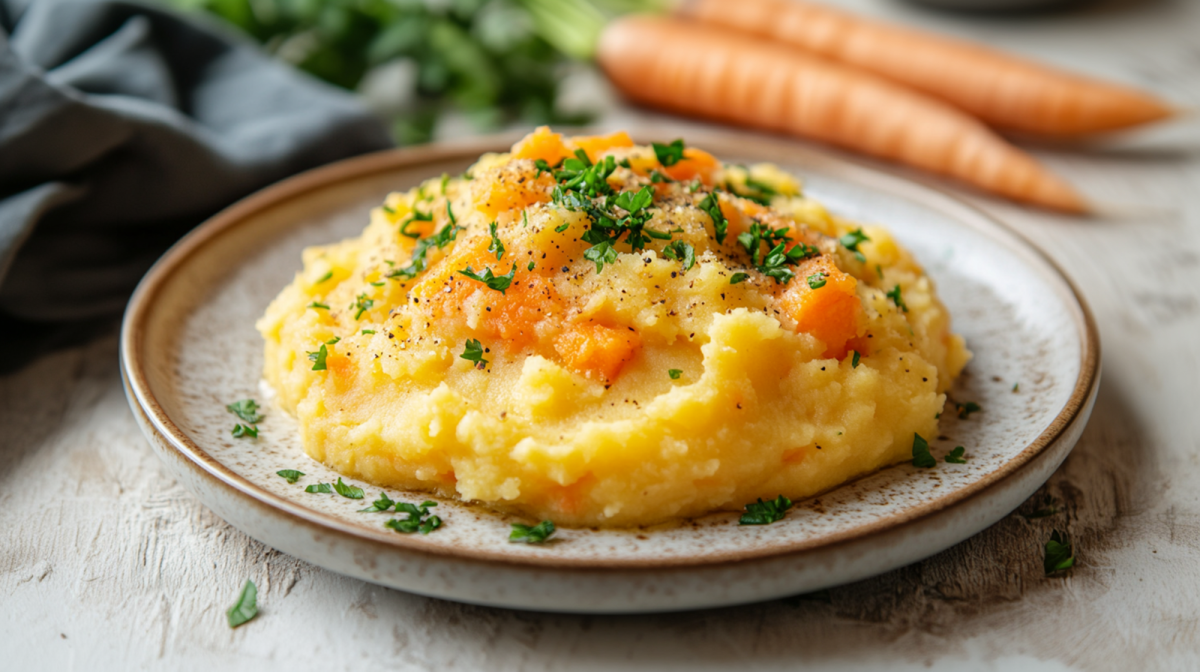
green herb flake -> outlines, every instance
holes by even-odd
[[[323,343],[316,352],[306,352],[309,359],[314,362],[311,370],[318,371],[327,370],[326,360],[328,353],[327,346]]]
[[[289,484],[295,484],[299,478],[305,475],[304,473],[297,470],[289,469],[285,469],[276,472],[278,476],[286,479]]]
[[[760,498],[754,503],[745,505],[746,513],[742,514],[739,520],[739,525],[764,525],[773,523],[783,519],[787,510],[792,507],[793,501],[780,494],[775,500],[769,500],[765,502]]]
[[[529,223],[528,216],[528,211],[523,209],[522,214],[522,219],[523,217],[522,226],[527,229]]]
[[[806,280],[809,287],[814,290],[824,287],[827,283],[827,276],[823,271],[815,274],[808,276]]]
[[[856,369],[860,363],[861,356],[859,352],[855,350],[853,353],[851,364],[852,364],[852,369]]]
[[[876,264],[875,270],[876,268],[877,275],[880,280],[883,280],[884,275],[880,264]]]
[[[957,412],[957,417],[960,419],[968,419],[972,413],[983,411],[981,407],[977,402],[966,402],[961,404],[957,404],[958,409]]]
[[[331,270],[326,273],[322,276],[316,280],[314,284],[318,284],[323,283],[329,280],[333,277],[333,271]]]
[[[748,274],[743,272],[738,272],[733,274],[730,278],[730,284],[738,284],[748,279]]]
[[[570,226],[570,222],[565,222],[555,228],[554,231],[560,233],[565,232]]]
[[[482,274],[476,273],[469,264],[465,269],[460,269],[457,273],[484,284],[489,288],[505,294],[515,277],[516,264],[514,263],[512,267],[506,275],[495,276],[491,268],[485,268]]]
[[[437,515],[429,515],[429,508],[437,505],[434,501],[425,501],[420,506],[405,502],[399,502],[395,504],[395,512],[400,513],[407,513],[407,517],[403,519],[392,519],[386,522],[385,526],[397,532],[408,534],[419,532],[423,534],[428,534],[442,526],[442,521]]]
[[[235,438],[258,438],[258,429],[253,425],[236,424],[232,430],[232,436]]]
[[[460,358],[470,361],[475,362],[477,368],[481,370],[485,368],[489,361],[484,358],[485,351],[479,340],[475,339],[468,339],[465,344],[465,349]]]
[[[668,259],[681,261],[682,269],[685,273],[695,265],[696,261],[694,248],[691,244],[680,240],[672,242],[664,247],[663,256]]]
[[[339,337],[335,337],[326,341],[325,342],[326,345],[333,345],[339,342],[340,342],[341,338]]]
[[[344,483],[340,476],[338,480],[333,486],[334,490],[340,495],[346,498],[359,500],[364,498],[364,490],[355,486],[351,486]]]
[[[459,231],[464,228],[449,223],[432,236],[419,239],[414,247],[409,264],[404,267],[390,271],[386,277],[390,279],[411,280],[427,268],[428,260],[428,254],[431,249],[442,249],[455,240]]]
[[[320,494],[332,494],[333,490],[331,484],[327,483],[319,483],[310,485],[305,488],[305,493]]]
[[[385,512],[391,509],[397,503],[388,497],[386,493],[381,491],[378,498],[368,507],[357,511],[361,513]]]
[[[365,328],[361,330],[361,334],[364,335],[372,335],[376,333],[376,331],[372,329],[365,329]]]
[[[447,214],[449,219],[452,225],[457,225],[457,221],[456,217],[453,212],[451,203],[448,200],[446,204]]]
[[[866,263],[866,257],[859,249],[859,245],[863,242],[872,240],[863,232],[862,227],[845,234],[839,238],[839,242],[845,247],[852,252],[858,261],[862,263]],[[881,278],[883,273],[880,273]]]
[[[652,146],[658,161],[665,167],[670,167],[683,160],[685,147],[683,139],[677,139],[668,144],[653,142]]]
[[[931,468],[936,466],[937,462],[930,451],[928,442],[918,434],[914,433],[913,446],[912,444],[913,466],[921,468]]]
[[[530,261],[528,265],[527,264],[527,269],[528,271],[532,271],[536,268],[536,263],[534,261]]]
[[[1018,393],[1019,391],[1019,383],[1014,383],[1012,390],[1013,393]]]
[[[314,301],[309,304],[305,307],[308,308],[323,310],[328,310],[331,308],[326,304]]]
[[[723,244],[728,228],[728,221],[725,217],[720,208],[719,199],[714,193],[710,193],[699,203],[698,207],[711,217],[714,227],[714,236],[718,244]]]
[[[256,424],[262,421],[265,417],[259,412],[260,407],[254,399],[244,399],[227,405],[226,409],[244,421],[251,424]]]
[[[957,446],[946,456],[944,461],[948,463],[963,464],[967,462],[967,459],[965,455],[965,448],[962,446]]]
[[[908,309],[901,295],[901,288],[899,284],[896,284],[892,290],[886,293],[886,295],[902,312],[908,312]]]
[[[247,580],[234,604],[226,611],[227,621],[230,628],[236,628],[248,622],[256,617],[258,612],[257,605],[257,588],[253,581]]]
[[[530,526],[518,523],[513,523],[509,538],[510,543],[517,543],[540,544],[544,543],[555,533],[556,529],[555,524],[549,520],[545,520],[536,525]]]
[[[493,253],[498,261],[502,259],[505,253],[506,249],[503,243],[497,233],[497,222],[494,221],[489,224],[489,231],[491,239],[491,243],[487,249],[488,253]]]
[[[677,380],[682,376],[683,371],[679,369],[669,369],[668,374],[671,380]]]
[[[350,307],[356,310],[354,318],[356,320],[360,319],[363,313],[372,308],[374,304],[374,300],[370,298],[369,299],[365,293],[360,293],[356,298],[354,303]]]
[[[1050,539],[1045,543],[1044,571],[1047,576],[1072,568],[1075,564],[1075,558],[1070,541],[1054,529]]]

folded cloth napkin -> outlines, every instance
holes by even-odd
[[[21,366],[37,350],[79,333],[84,325],[107,322],[120,313],[136,282],[169,245],[209,215],[256,189],[294,173],[332,160],[391,146],[387,131],[350,96],[269,58],[248,41],[203,17],[183,16],[160,6],[113,0],[0,0],[0,347],[0,371]]]

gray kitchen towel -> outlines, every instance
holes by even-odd
[[[349,95],[269,58],[247,40],[203,17],[183,16],[161,6],[109,0],[0,0],[0,371],[18,367],[38,351],[77,336],[119,314],[137,281],[167,247],[206,217],[252,191],[294,173],[334,160],[392,145],[385,128]]]

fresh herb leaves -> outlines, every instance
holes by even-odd
[[[464,228],[453,224],[448,224],[431,236],[419,239],[415,245],[408,265],[391,271],[385,276],[391,279],[411,280],[427,268],[428,254],[431,249],[442,249],[455,240],[459,231]]]
[[[299,478],[305,475],[304,473],[297,470],[288,469],[277,471],[277,475],[287,480],[288,484],[293,484],[297,482]]]
[[[489,360],[484,359],[485,350],[478,339],[468,339],[465,344],[464,352],[459,357],[469,361],[475,362],[477,368],[483,370],[489,362]]]
[[[669,369],[668,372],[669,378],[672,380],[677,380],[682,376],[683,371],[679,369]]]
[[[534,526],[530,526],[518,523],[512,524],[512,530],[509,537],[509,542],[517,542],[533,544],[539,544],[544,543],[555,533],[556,529],[555,524],[549,520],[545,520]]]
[[[912,446],[913,466],[921,468],[931,468],[937,465],[937,461],[930,452],[928,441],[915,432]]]
[[[714,237],[718,244],[723,244],[728,228],[728,221],[720,209],[719,199],[715,193],[708,193],[697,206],[709,215],[713,222],[714,226]]]
[[[433,216],[432,211],[424,213],[418,211],[414,206],[412,214],[401,223],[400,228],[400,233],[405,236],[411,238],[420,238],[420,232],[409,232],[409,226],[416,222],[433,222]]]
[[[866,256],[859,250],[859,245],[863,242],[870,241],[869,237],[865,235],[861,227],[840,237],[839,242],[845,247],[853,253],[857,260],[861,263],[866,263]]]
[[[898,308],[904,312],[908,312],[908,309],[901,295],[901,288],[899,284],[896,284],[892,290],[886,293],[886,295]]]
[[[1065,536],[1054,530],[1050,539],[1046,542],[1044,550],[1044,571],[1047,576],[1069,569],[1075,565],[1075,560],[1072,545]]]
[[[326,360],[328,353],[327,346],[323,343],[316,352],[306,352],[309,359],[314,362],[311,370],[318,371],[327,370]]]
[[[982,411],[982,407],[976,402],[966,402],[961,404],[957,404],[957,417],[960,419],[967,419],[973,413]]]
[[[860,363],[861,355],[857,350],[854,349],[851,363],[852,365],[852,369],[856,369]]]
[[[344,483],[340,476],[338,480],[333,486],[333,489],[340,495],[346,498],[359,500],[364,498],[364,493],[363,489],[355,486],[351,486]]]
[[[738,284],[748,279],[748,274],[743,272],[737,272],[730,276],[730,284]]]
[[[505,253],[506,249],[503,243],[497,233],[497,222],[494,221],[489,224],[489,231],[491,239],[491,243],[487,249],[488,253],[493,253],[498,261],[502,259]]]
[[[246,437],[253,438],[258,438],[258,430],[256,426],[252,425],[239,424],[236,424],[232,430],[232,436],[235,438],[242,438]]]
[[[818,272],[818,273],[808,276],[806,280],[807,284],[813,291],[824,287],[827,283],[827,275],[823,272]]]
[[[333,277],[333,270],[326,272],[326,273],[316,280],[314,284],[319,284],[327,281]]]
[[[360,319],[363,313],[372,308],[374,304],[374,300],[370,298],[369,299],[365,293],[360,293],[356,298],[354,303],[349,307],[356,310],[354,318],[356,320]]]
[[[235,603],[226,611],[227,621],[230,628],[235,628],[255,618],[258,612],[257,607],[257,588],[253,581],[247,579]]]
[[[381,491],[378,498],[368,507],[357,511],[361,513],[380,512],[385,512],[391,509],[396,503],[396,502],[389,498],[385,492]]]
[[[945,458],[945,462],[950,463],[963,464],[967,462],[965,455],[965,448],[962,446],[956,446]]]
[[[696,261],[694,248],[691,244],[681,240],[677,240],[670,243],[665,246],[663,252],[663,256],[668,259],[681,261],[682,269],[685,273],[693,267]]]
[[[310,485],[305,488],[305,493],[324,494],[331,494],[333,490],[331,485],[327,483],[319,483]]]
[[[764,501],[760,498],[754,503],[745,505],[745,512],[739,519],[739,525],[765,525],[780,521],[785,515],[786,511],[792,507],[793,501],[780,494],[775,500]]]
[[[473,280],[483,283],[489,288],[505,294],[515,277],[516,264],[514,263],[512,267],[506,275],[495,276],[491,268],[485,268],[482,274],[476,273],[469,264],[466,269],[462,269],[456,272]]]
[[[665,167],[670,167],[683,160],[685,147],[683,139],[677,139],[668,144],[657,143],[657,142],[652,143],[652,147],[658,161]]]
[[[427,534],[441,527],[442,521],[437,515],[429,515],[429,507],[437,506],[436,502],[426,501],[419,506],[405,502],[399,502],[395,504],[395,512],[408,514],[405,519],[392,519],[386,522],[385,526],[398,532],[407,534],[417,532]]]
[[[787,244],[792,240],[787,234],[788,229],[784,227],[774,229],[758,222],[752,222],[748,231],[738,235],[737,240],[750,255],[752,264],[765,275],[774,279],[777,284],[787,284],[794,276],[794,272],[787,267],[798,264],[801,260],[820,254],[816,247],[800,243],[787,250]],[[764,243],[767,250],[764,257]]]
[[[330,308],[327,304],[321,303],[314,300],[314,301],[307,305],[306,308],[318,309],[323,310],[329,310]]]

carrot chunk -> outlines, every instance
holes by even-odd
[[[555,165],[563,159],[572,156],[572,152],[568,148],[561,134],[553,132],[546,126],[541,126],[514,145],[512,149],[512,158],[517,159],[542,159],[551,165]]]
[[[849,342],[864,334],[866,325],[866,315],[856,292],[857,279],[841,271],[827,257],[820,257],[802,265],[796,277],[787,287],[780,298],[782,308],[797,322],[797,331],[810,334],[821,340],[826,346],[824,357],[840,359],[846,355]]]
[[[684,158],[671,166],[663,168],[663,172],[671,178],[678,181],[689,181],[698,178],[706,184],[712,184],[714,176],[720,166],[719,161],[712,155],[702,150],[689,147],[684,149]]]
[[[623,365],[631,359],[641,344],[640,338],[636,332],[627,328],[613,328],[594,323],[572,325],[558,337],[555,347],[565,364],[572,369],[589,376],[594,375],[605,381],[611,381],[618,375]]]

